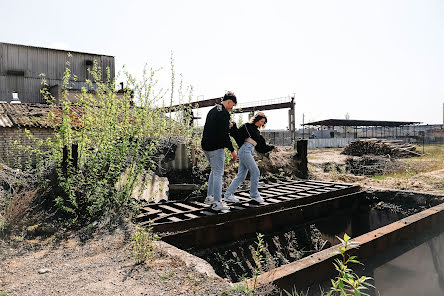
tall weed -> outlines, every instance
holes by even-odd
[[[141,175],[150,174],[159,162],[155,157],[160,139],[179,136],[192,144],[194,136],[191,125],[190,109],[178,108],[174,115],[167,116],[164,100],[169,90],[158,89],[156,75],[159,70],[145,68],[141,81],[137,81],[130,73],[123,71],[128,87],[121,93],[116,92],[115,81],[111,79],[110,69],[101,69],[95,60],[89,72],[92,79],[88,80],[73,104],[69,97],[69,91],[76,77],[71,71],[69,60],[64,75],[62,97],[58,103],[44,87],[43,94],[53,107],[50,116],[56,126],[54,138],[48,142],[50,149],[46,158],[56,168],[58,179],[58,189],[54,202],[69,218],[71,222],[89,222],[97,219],[105,214],[120,213],[134,209],[134,200],[130,197]],[[183,89],[181,80],[179,86],[175,88],[174,62],[171,58],[172,71],[170,97],[170,106],[177,96],[179,104],[186,100],[190,101],[192,96],[192,88]],[[127,172],[125,185],[116,186],[123,172]],[[67,159],[63,159],[64,148],[68,155]],[[78,160],[74,163],[75,155],[78,150]],[[46,85],[44,77],[41,84]]]

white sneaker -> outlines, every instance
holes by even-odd
[[[207,196],[204,201],[205,204],[209,205],[213,204],[214,200],[214,196],[210,195],[211,196]]]
[[[231,207],[227,206],[223,203],[219,201],[216,201],[212,204],[211,209],[216,211],[229,210],[230,208]]]
[[[238,199],[233,195],[229,195],[231,196],[225,197],[224,196],[223,201],[231,203],[238,203],[240,202],[239,199]]]
[[[264,203],[264,199],[260,196],[254,198],[252,197],[251,199],[256,202],[260,204],[263,204]]]

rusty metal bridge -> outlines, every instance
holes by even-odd
[[[240,190],[234,194],[241,202],[230,206],[230,210],[219,212],[213,211],[210,206],[198,201],[170,201],[158,203],[154,203],[141,209],[141,213],[136,218],[140,226],[147,226],[151,220],[154,231],[159,232],[177,232],[186,231],[204,226],[215,225],[246,218],[262,216],[282,210],[328,200],[357,192],[361,189],[359,186],[337,183],[306,180],[293,180],[289,181],[279,181],[274,183],[270,183],[259,187],[259,191],[265,202],[262,204],[258,204],[249,198],[249,190]]]

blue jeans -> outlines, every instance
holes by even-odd
[[[245,142],[241,147],[238,152],[239,162],[238,172],[235,178],[231,183],[224,196],[227,197],[234,194],[234,193],[242,182],[244,181],[246,177],[248,172],[250,172],[250,197],[255,198],[259,197],[260,195],[258,191],[258,185],[260,174],[260,172],[254,159],[253,155],[255,151],[255,147],[251,143]]]
[[[210,196],[210,195],[214,196],[214,201],[220,201],[222,194],[222,182],[224,171],[224,165],[225,157],[224,148],[211,151],[204,151],[207,158],[211,167],[211,171],[208,182],[208,191],[207,195]]]

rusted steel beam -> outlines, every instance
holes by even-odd
[[[231,111],[234,113],[246,113],[261,110],[261,111],[270,110],[289,108],[294,108],[294,100],[292,100],[288,102],[273,103],[257,102],[255,103],[258,105],[240,108],[235,108]],[[173,112],[178,110],[182,110],[188,108],[194,109],[214,106],[222,101],[222,96],[221,98],[217,98],[187,103],[182,104],[174,105],[170,107],[165,107],[163,110],[166,112]]]
[[[302,224],[323,217],[328,216],[331,211],[338,210],[349,209],[355,207],[357,202],[363,197],[363,193],[353,193],[351,194],[323,199],[307,204],[284,208],[271,212],[253,213],[243,215],[217,224],[201,224],[201,226],[181,232],[165,236],[161,239],[183,249],[208,247],[220,243],[225,242],[234,241],[259,232],[263,233],[297,224]],[[246,211],[238,211],[244,213]]]
[[[272,110],[288,108],[292,108],[294,104],[293,102],[288,102],[284,103],[268,104],[241,108],[233,108],[232,112],[235,113],[247,113],[257,111],[261,111]]]
[[[411,241],[416,237],[437,227],[442,230],[444,223],[444,204],[441,204],[367,233],[353,239],[360,248],[347,250],[347,255],[356,255],[361,260],[382,252],[398,244],[402,241]],[[259,275],[257,279],[259,285],[272,283],[281,289],[291,290],[295,287],[299,289],[315,284],[332,277],[336,274],[333,265],[333,260],[339,256],[334,254],[337,250],[337,245],[299,260],[279,267]]]
[[[164,108],[165,112],[173,112],[179,109],[189,108],[193,109],[206,107],[210,107],[221,102],[222,98],[223,97],[219,98],[216,98],[187,103],[182,104],[174,105],[170,107],[166,107]]]

